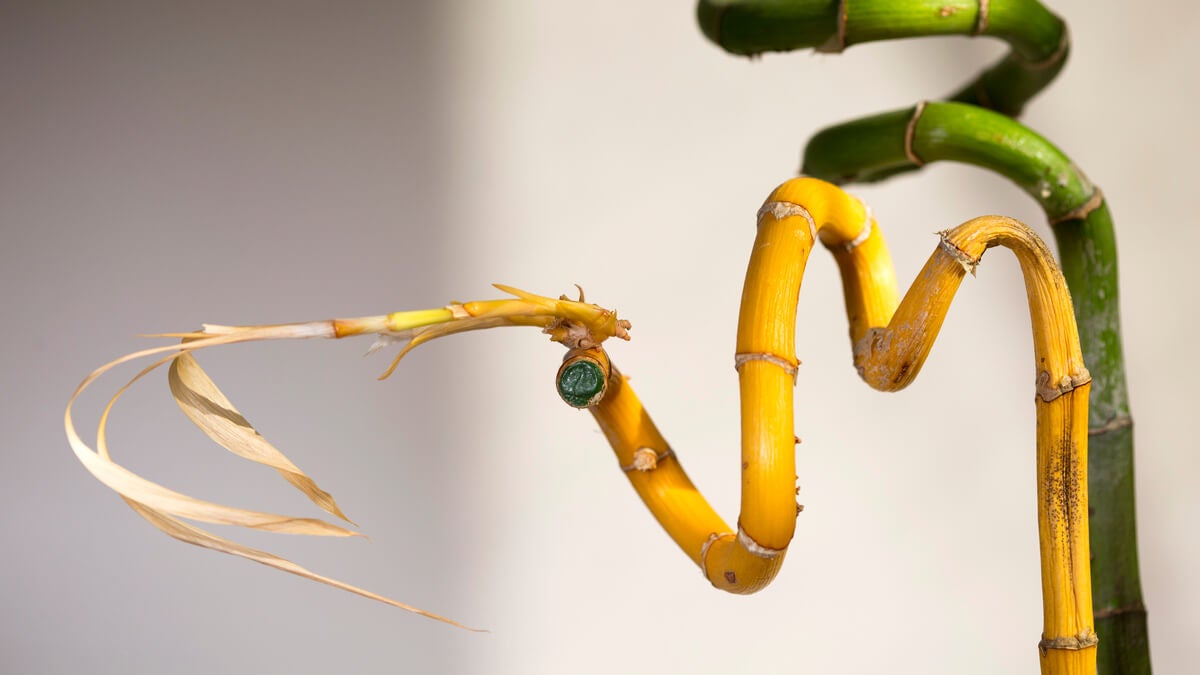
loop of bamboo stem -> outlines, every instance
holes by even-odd
[[[797,363],[794,351],[795,309],[806,261],[813,245],[812,228],[833,253],[840,267],[856,362],[867,383],[880,390],[898,390],[913,380],[927,357],[961,281],[992,245],[1012,249],[1024,275],[1033,327],[1036,382],[1069,382],[1056,398],[1037,398],[1038,516],[1043,586],[1044,624],[1040,649],[1043,673],[1095,673],[1096,648],[1091,600],[1087,521],[1087,422],[1088,386],[1070,299],[1063,277],[1044,242],[1019,221],[996,216],[979,217],[941,234],[940,243],[902,300],[898,301],[894,272],[881,234],[861,203],[827,182],[801,177],[781,185],[767,198],[767,205],[794,204],[797,209],[763,208],[747,274],[738,328],[737,353],[773,356],[741,360],[739,367],[742,427],[741,508],[736,530],[727,526],[693,485],[625,379],[615,374],[607,397],[591,409],[623,467],[634,465],[638,451],[668,452],[668,459],[649,471],[626,472],[634,488],[677,544],[698,564],[713,586],[735,593],[752,593],[766,586],[778,572],[794,532],[796,514],[792,373],[779,363]]]

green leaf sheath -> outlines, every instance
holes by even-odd
[[[701,0],[696,13],[704,35],[730,53],[746,55],[811,48],[834,53],[852,45],[874,41],[940,35],[992,36],[1008,42],[1012,49],[1005,58],[948,98],[994,109],[1009,115],[1018,115],[1025,103],[1051,82],[1065,64],[1068,47],[1067,29],[1063,21],[1035,0],[991,0],[987,5],[986,20],[981,21],[978,0],[846,0]]]
[[[1100,642],[1098,657],[1101,675],[1150,673],[1146,615],[1142,601],[1137,555],[1133,468],[1132,426],[1126,389],[1120,328],[1116,242],[1110,213],[1101,193],[1058,148],[1011,118],[1058,74],[1066,60],[1068,41],[1065,23],[1033,0],[990,0],[982,33],[978,2],[779,0],[701,0],[697,15],[705,35],[728,51],[746,55],[811,47],[834,52],[861,42],[931,35],[989,35],[1006,40],[1013,49],[1005,58],[943,102],[927,102],[915,108],[880,114],[825,129],[812,138],[805,150],[802,172],[837,183],[878,181],[934,161],[957,161],[992,170],[1012,180],[1040,204],[1053,227],[1063,271],[1072,293],[1085,361],[1093,377],[1090,399],[1089,480],[1094,610]]]
[[[1111,216],[1102,194],[1063,153],[1046,139],[1009,117],[968,104],[929,101],[915,108],[878,115],[827,129],[812,138],[805,151],[802,173],[840,183],[878,179],[934,161],[952,161],[974,165],[1003,175],[1031,195],[1044,210],[1055,234],[1063,271],[1072,295],[1085,362],[1093,377],[1089,410],[1089,492],[1094,610],[1101,643],[1098,654],[1101,674],[1150,673],[1145,611],[1142,601],[1137,554],[1133,467],[1132,425],[1125,381],[1119,310],[1117,251]]]

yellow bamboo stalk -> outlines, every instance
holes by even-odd
[[[752,593],[768,585],[778,571],[795,530],[795,468],[792,388],[799,363],[793,350],[796,304],[807,258],[817,237],[832,251],[840,266],[856,364],[863,379],[874,388],[891,392],[914,380],[931,348],[959,284],[969,271],[973,274],[985,249],[1004,245],[1016,254],[1024,275],[1034,330],[1036,371],[1038,511],[1045,625],[1039,647],[1043,674],[1094,673],[1097,638],[1093,631],[1088,552],[1086,467],[1088,375],[1082,361],[1069,293],[1050,252],[1030,229],[1013,219],[986,215],[943,233],[938,247],[902,301],[898,302],[893,267],[878,226],[863,204],[831,184],[803,177],[776,188],[763,206],[743,292],[735,360],[739,372],[742,428],[741,510],[736,530],[727,526],[688,479],[676,457],[623,377],[613,368],[607,395],[591,409],[633,486],[671,537],[700,567],[713,586],[735,593]]]

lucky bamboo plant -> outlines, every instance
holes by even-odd
[[[113,402],[134,382],[168,362],[171,392],[184,413],[218,444],[243,457],[273,468],[326,512],[345,520],[334,499],[255,430],[200,368],[191,353],[211,346],[261,340],[377,336],[372,350],[406,341],[384,378],[414,346],[452,333],[504,326],[535,326],[569,349],[556,378],[564,402],[592,412],[634,488],[669,535],[715,587],[734,593],[754,593],[769,584],[782,565],[798,516],[792,392],[800,365],[795,353],[796,304],[807,257],[818,240],[833,253],[841,272],[855,364],[863,380],[876,389],[893,392],[913,382],[927,357],[959,284],[991,246],[1010,248],[1021,264],[1033,326],[1038,515],[1044,621],[1038,648],[1042,673],[1095,673],[1134,673],[1149,672],[1134,534],[1131,428],[1122,369],[1113,227],[1102,195],[1056,147],[1010,118],[1063,67],[1069,45],[1064,23],[1035,1],[923,2],[701,1],[698,14],[704,34],[732,53],[747,54],[812,47],[835,52],[864,41],[938,34],[994,35],[1011,42],[1012,53],[946,102],[929,102],[822,131],[808,144],[801,178],[789,180],[769,194],[758,215],[758,231],[745,280],[734,359],[739,374],[742,419],[741,510],[734,527],[726,524],[688,479],[677,457],[603,347],[609,337],[629,339],[630,323],[585,299],[549,298],[501,285],[510,299],[455,303],[442,307],[360,318],[259,326],[206,326],[200,331],[160,335],[181,342],[131,353],[94,371],[80,384],[66,410],[65,425],[71,448],[90,473],[120,494],[135,511],[173,538],[249,559],[459,626],[454,621],[315,573],[277,556],[239,544],[189,524],[185,520],[320,536],[355,536],[357,532],[327,521],[246,510],[198,500],[148,481],[113,461],[104,435]],[[835,184],[881,179],[943,158],[987,167],[1013,180],[1042,204],[1058,241],[1062,269],[1035,233],[1014,219],[986,215],[945,231],[931,258],[902,299],[879,226],[867,207]],[[77,433],[70,413],[76,397],[108,369],[142,356],[158,358],[117,391],[100,418],[94,449]]]

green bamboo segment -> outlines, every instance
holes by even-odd
[[[1094,187],[1066,156],[1050,142],[1010,117],[971,105],[945,102],[927,102],[916,108],[909,108],[838,125],[818,132],[806,146],[801,172],[838,183],[875,181],[901,170],[916,168],[924,163],[943,160],[967,163],[997,172],[1010,179],[1037,200],[1053,223],[1086,203],[1093,195]]]
[[[991,36],[1009,42],[1012,52],[948,99],[992,108],[1010,115],[1018,115],[1026,103],[1056,77],[1067,59],[1068,39],[1065,23],[1036,0],[914,0],[907,2],[884,0],[700,0],[696,13],[702,30],[709,39],[731,53],[746,55],[811,48],[836,53],[847,47],[868,42],[935,35]]]
[[[875,180],[934,161],[952,161],[978,166],[1005,176],[1031,195],[1046,213],[1056,238],[1063,273],[1071,290],[1085,359],[1093,376],[1089,421],[1090,433],[1089,490],[1092,505],[1091,526],[1093,594],[1097,633],[1102,637],[1099,652],[1100,674],[1150,673],[1145,610],[1142,603],[1138,566],[1133,471],[1132,425],[1126,387],[1120,326],[1116,243],[1111,216],[1102,194],[1059,148],[1018,122],[998,113],[959,103],[928,102],[907,110],[887,113],[826,129],[815,136],[805,150],[803,173],[835,182]]]

